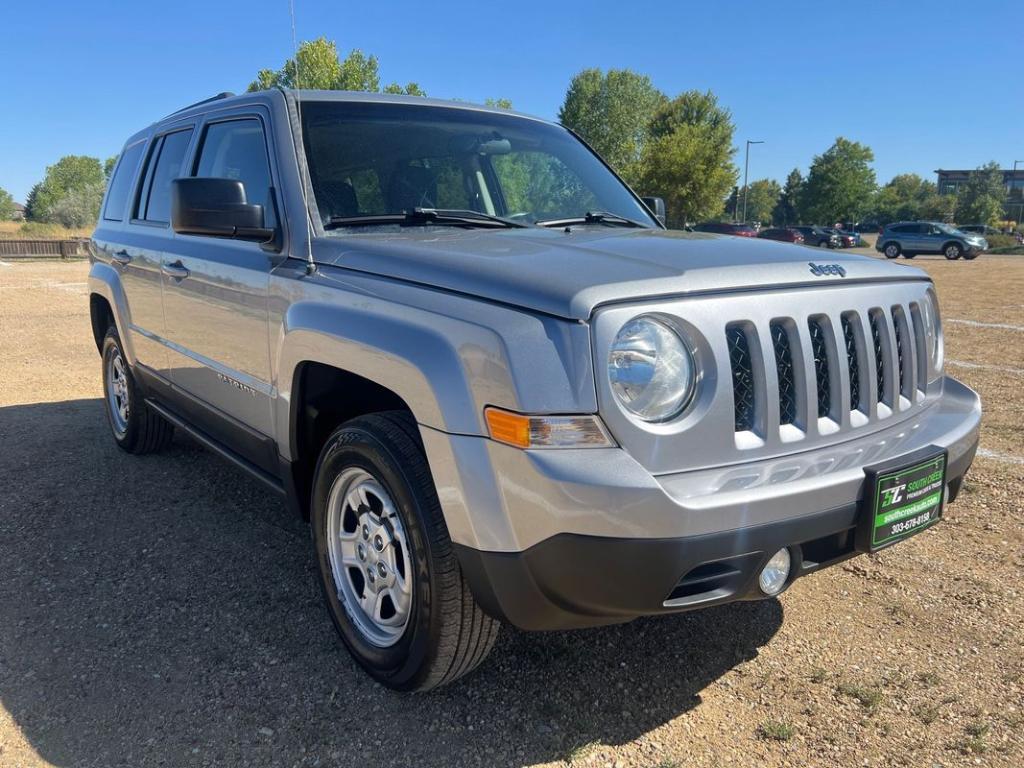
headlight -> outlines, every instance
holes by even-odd
[[[608,359],[608,375],[612,391],[623,407],[645,421],[652,422],[665,421],[679,414],[692,398],[695,387],[695,369],[692,354],[678,334],[664,323],[651,317],[638,317],[624,325],[613,342]]]

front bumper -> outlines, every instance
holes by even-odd
[[[952,499],[976,452],[981,409],[977,394],[954,379],[945,379],[943,395],[929,407],[892,427],[827,447],[780,458],[713,469],[652,477],[623,450],[521,451],[478,438],[424,431],[425,444],[456,551],[476,599],[490,613],[524,629],[562,629],[627,621],[638,616],[687,610],[734,600],[758,597],[757,574],[772,554],[785,545],[793,549],[795,578],[855,555],[852,532],[865,484],[864,468],[898,459],[933,444],[948,449],[947,478]]]

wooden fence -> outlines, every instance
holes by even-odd
[[[0,258],[33,258],[67,259],[84,258],[89,255],[88,245],[89,241],[85,238],[65,240],[10,240],[0,239]]]

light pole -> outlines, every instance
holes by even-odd
[[[766,142],[758,140],[759,141],[746,140],[745,166],[744,171],[743,204],[743,211],[742,222],[746,222],[748,187],[749,150],[749,149],[752,144],[762,144]]]
[[[1009,188],[1009,193],[1008,197],[1012,198],[1015,187],[1014,188],[1014,183],[1016,180],[1017,163],[1024,163],[1024,160],[1015,160],[1013,163],[1013,170],[1011,176]],[[1022,200],[1018,217],[1017,226],[1019,229],[1024,222],[1024,197],[1024,187],[1021,191]]]

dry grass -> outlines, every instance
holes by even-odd
[[[0,221],[0,239],[53,239],[57,240],[89,237],[93,231],[92,227],[75,229],[67,228],[57,224],[51,224],[36,222]]]

